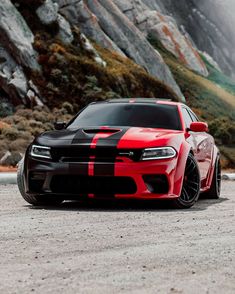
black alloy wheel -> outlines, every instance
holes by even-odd
[[[177,208],[189,208],[193,206],[199,198],[201,185],[199,169],[196,161],[193,155],[190,153],[187,160],[186,165],[183,184],[182,189],[181,196],[177,199],[174,202],[174,206]]]

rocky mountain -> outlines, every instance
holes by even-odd
[[[1,0],[0,5],[0,118],[16,112],[16,117],[0,122],[0,138],[1,136],[1,126],[20,126],[20,132],[27,130],[33,135],[44,130],[45,122],[50,126],[49,122],[37,113],[40,107],[49,107],[43,112],[48,113],[53,109],[53,117],[57,117],[58,108],[62,107],[61,115],[71,114],[90,101],[122,96],[162,97],[189,103],[201,117],[211,121],[227,116],[227,120],[234,119],[235,95],[235,87],[232,79],[235,75],[235,37],[234,32],[235,18],[233,14],[234,0],[129,0]],[[31,108],[35,117],[19,110],[19,107]],[[30,118],[31,124],[22,126],[21,119]],[[230,133],[222,138],[231,143]],[[65,101],[71,103],[64,108]],[[218,137],[222,137],[221,133],[217,129]],[[37,133],[32,131],[36,125]]]
[[[235,41],[235,36],[234,32],[235,20],[234,14],[235,8],[235,0],[181,0],[177,1],[167,0],[143,0],[147,5],[153,9],[158,9],[162,12],[167,14],[174,18],[182,31],[187,33],[191,38],[198,49],[209,54],[219,65],[224,72],[232,77],[235,77],[235,55],[234,51]]]
[[[226,73],[233,75],[234,55],[232,50],[233,42],[232,27],[231,23],[219,25],[223,20],[227,10],[220,9],[221,1],[192,1],[182,0],[178,1],[166,0],[134,0],[130,1],[120,0],[65,0],[15,1],[5,0],[0,3],[0,86],[10,99],[13,104],[20,103],[26,103],[33,96],[38,105],[47,97],[43,97],[31,80],[27,70],[41,71],[37,57],[37,53],[33,47],[34,39],[33,22],[37,22],[48,31],[53,25],[58,27],[57,37],[67,44],[72,43],[74,39],[72,30],[76,25],[84,35],[101,46],[131,59],[142,67],[151,75],[155,77],[164,84],[168,85],[180,100],[184,101],[184,97],[171,72],[159,53],[148,41],[149,36],[157,40],[187,67],[204,76],[208,76],[208,71],[204,62],[199,54],[198,49],[204,51],[212,57]],[[35,15],[35,19],[25,16],[26,10]]]

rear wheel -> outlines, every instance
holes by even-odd
[[[218,156],[216,160],[215,165],[213,177],[210,189],[204,193],[203,192],[203,196],[204,198],[213,199],[219,199],[221,190],[221,170],[220,157]]]
[[[35,206],[51,206],[58,205],[64,201],[62,199],[54,198],[44,198],[43,196],[31,195],[25,193],[24,177],[23,173],[24,165],[24,160],[22,159],[19,163],[18,167],[17,176],[17,182],[19,190],[24,200],[30,204],[34,205]]]
[[[184,178],[181,195],[178,199],[174,200],[174,206],[177,208],[189,208],[193,206],[197,201],[199,197],[200,193],[200,175],[198,166],[196,161],[193,155],[189,154],[186,164]]]

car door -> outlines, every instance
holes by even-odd
[[[202,180],[206,178],[207,178],[208,170],[209,172],[212,157],[213,139],[208,133],[204,132],[192,132],[190,129],[190,124],[195,121],[199,121],[195,114],[188,108],[186,107],[182,107],[182,112],[185,124],[186,130],[186,131],[188,135],[187,141],[189,142],[192,147],[194,154],[199,166],[201,177]]]

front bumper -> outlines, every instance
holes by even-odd
[[[89,173],[85,175],[83,172],[88,163],[76,163],[54,162],[41,159],[36,159],[29,156],[25,161],[25,166],[24,170],[26,193],[32,195],[55,195],[62,196],[66,199],[79,199],[85,196],[89,198],[108,198],[131,199],[174,199],[180,196],[182,178],[177,179],[176,173],[177,167],[177,158],[165,160],[157,160],[138,162],[127,161],[123,162],[108,163],[96,162],[96,169],[101,170],[106,166],[107,173],[102,175],[96,176]],[[114,165],[114,174],[109,174],[109,165]],[[128,183],[133,186],[126,188],[122,187],[122,183]],[[109,190],[113,183],[114,191]],[[82,190],[80,194],[79,190],[79,186]],[[154,181],[153,186],[151,181]],[[102,192],[102,186],[104,189]]]

